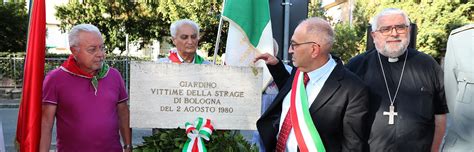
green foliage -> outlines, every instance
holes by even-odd
[[[336,24],[335,27],[335,42],[332,49],[332,53],[339,57],[344,61],[348,61],[351,57],[353,57],[359,53],[360,41],[362,41],[363,37],[362,38],[355,27],[351,27],[349,24],[345,23],[340,23],[342,24]]]
[[[134,148],[134,151],[139,152],[180,152],[188,138],[186,134],[184,129],[160,129],[159,132],[151,136],[143,137],[144,141],[143,145]],[[237,132],[233,131],[215,131],[211,136],[210,141],[205,141],[205,145],[208,151],[225,152],[257,152],[258,148],[249,144],[243,137],[242,135]]]
[[[151,5],[147,5],[143,3],[136,3],[128,1],[126,2],[110,2],[101,1],[97,2],[85,3],[72,2],[65,5],[56,7],[57,12],[56,16],[61,22],[60,27],[63,32],[67,32],[72,26],[83,23],[88,23],[96,25],[101,31],[104,37],[106,46],[110,51],[117,48],[123,52],[125,49],[125,45],[126,34],[129,34],[129,40],[140,46],[141,49],[146,45],[151,43],[154,40],[160,40],[166,34],[164,30],[156,27],[159,26],[167,26],[161,20],[161,14],[154,11],[157,6]]]
[[[365,16],[365,11],[367,11],[366,7],[363,7],[361,3],[357,3],[354,7],[352,25],[348,23],[338,23],[334,26],[335,36],[335,40],[332,52],[337,56],[341,58],[346,63],[349,59],[362,52],[365,51],[366,41],[366,33],[368,22],[369,21]]]
[[[161,41],[166,40],[170,43],[169,35],[169,27],[172,22],[181,19],[187,18],[196,21],[201,27],[201,49],[205,50],[209,50],[208,54],[212,54],[217,34],[216,29],[218,29],[222,1],[184,1],[164,0],[151,3],[125,1],[119,2],[86,2],[82,3],[76,2],[71,2],[63,6],[56,7],[57,11],[56,17],[61,21],[60,27],[62,31],[66,32],[74,25],[82,23],[88,23],[96,25],[101,31],[105,38],[105,44],[109,50],[117,48],[123,52],[125,49],[125,33],[129,33],[129,41],[140,46],[140,49],[151,43],[155,40]],[[226,38],[224,36],[220,44],[224,44]],[[227,35],[224,29],[222,35]]]
[[[360,0],[356,2],[356,8],[354,14],[354,19],[362,21],[368,21],[377,13],[386,8],[399,8],[406,11],[411,21],[417,24],[418,28],[417,41],[416,48],[432,56],[439,61],[444,55],[449,33],[454,29],[473,22],[474,17],[473,13],[474,3],[472,2],[455,2],[443,1],[421,2],[408,1],[398,2],[387,0],[382,1]],[[362,22],[358,22],[357,26],[362,27],[366,25]],[[367,29],[363,28],[360,32]],[[364,46],[359,48],[366,48]]]
[[[3,2],[13,3],[11,2],[17,3],[21,3],[19,2],[24,3],[27,1],[25,0],[5,0]]]
[[[175,21],[181,19],[187,18],[192,20],[198,23],[201,27],[200,34],[201,38],[200,40],[201,44],[200,45],[202,50],[208,50],[208,55],[213,55],[216,40],[217,36],[217,30],[219,25],[219,21],[222,9],[222,0],[204,1],[182,1],[168,0],[164,0],[159,3],[158,11],[163,14],[164,21],[170,24]],[[226,40],[228,23],[224,22],[223,26],[221,30],[221,36],[220,46],[218,54],[224,53]],[[163,28],[168,29],[170,26],[162,27]]]
[[[1,2],[0,5],[0,46],[0,51],[5,52],[25,52],[26,48],[27,37],[28,25],[28,16],[26,8],[24,3],[5,3]]]
[[[23,60],[24,52],[15,53],[1,52],[0,55],[0,74],[2,78],[10,78],[14,80],[17,85],[21,84],[23,76],[23,67],[24,63]]]
[[[333,53],[341,57],[345,61],[361,52],[365,51],[366,45],[367,29],[370,19],[377,13],[386,8],[399,8],[407,12],[411,21],[417,24],[418,28],[417,41],[417,49],[426,53],[432,56],[439,61],[442,56],[444,56],[448,37],[451,31],[454,29],[473,22],[474,20],[474,2],[460,1],[456,2],[442,1],[423,2],[417,1],[401,1],[385,0],[381,1],[365,0],[357,0],[354,7],[353,14],[352,27],[345,23],[337,23],[334,28],[336,33],[335,42],[333,49]],[[311,17],[316,16],[322,17],[325,13],[321,9],[321,5],[318,0],[312,0],[308,7],[309,11],[307,16]],[[329,20],[331,17],[324,17]]]
[[[320,1],[318,0],[310,0],[310,2],[308,4],[308,17],[321,17],[326,18],[325,14],[325,10],[323,9],[321,5],[322,5]]]

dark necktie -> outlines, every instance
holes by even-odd
[[[290,114],[290,111],[288,111],[279,133],[277,141],[277,143],[275,151],[278,152],[284,152],[285,150],[286,145],[292,126]],[[304,76],[304,84],[306,88],[306,86],[310,79],[307,73],[305,71]],[[296,88],[291,88],[294,89]]]

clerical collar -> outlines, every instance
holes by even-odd
[[[401,57],[405,56],[405,52],[406,53],[408,52],[408,48],[403,54],[398,57],[393,57],[394,58],[390,57],[387,57],[383,55],[381,56],[383,59],[383,60],[387,59],[385,60],[388,61],[390,63],[394,63],[400,61],[404,61],[404,59],[402,58],[398,58]]]
[[[394,57],[394,58],[389,57],[388,60],[388,62],[397,62],[399,60],[398,57]]]

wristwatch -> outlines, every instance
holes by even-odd
[[[123,149],[132,149],[133,148],[132,145],[126,144],[127,145],[123,145]]]

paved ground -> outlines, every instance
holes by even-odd
[[[0,98],[0,108],[18,108],[19,106],[19,99],[10,99]]]
[[[5,147],[0,147],[0,152],[4,152],[2,148],[5,148],[6,152],[12,152],[16,151],[14,147],[14,140],[16,133],[16,129],[18,110],[17,110],[19,106],[19,99],[8,99],[0,98],[0,125],[2,130],[2,135],[0,135],[0,138],[3,137],[0,141],[4,140],[2,144],[1,142],[0,145],[4,144]]]

